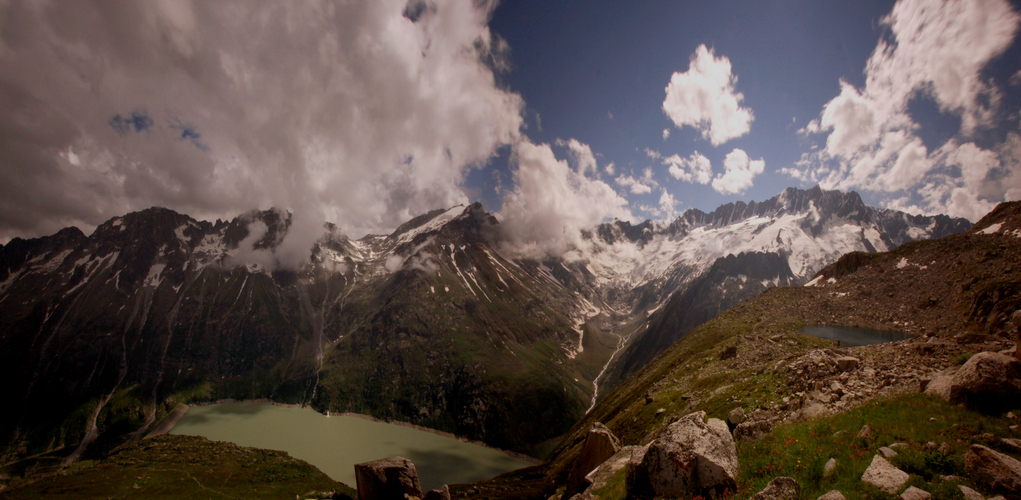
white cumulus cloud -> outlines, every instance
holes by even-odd
[[[753,185],[754,177],[763,172],[765,164],[764,159],[750,160],[746,152],[740,149],[735,149],[725,157],[724,162],[725,172],[717,176],[712,182],[712,187],[718,192],[724,194],[733,194],[742,193]]]
[[[286,246],[290,255],[305,255],[325,220],[335,221],[350,235],[391,229],[416,214],[469,201],[461,186],[468,170],[489,161],[499,147],[519,141],[524,101],[497,85],[493,68],[505,68],[506,43],[488,31],[488,23],[495,2],[430,1],[428,7],[406,18],[407,0],[318,1],[286,3],[227,0],[214,2],[166,1],[70,2],[59,6],[16,0],[0,4],[5,35],[0,40],[0,129],[10,131],[0,143],[0,237],[46,235],[73,223],[87,231],[110,217],[156,205],[211,219],[274,206],[292,211],[295,218]]]
[[[900,0],[883,20],[891,36],[880,41],[865,66],[866,84],[860,89],[842,80],[839,94],[824,106],[821,116],[799,131],[803,135],[827,134],[825,147],[803,156],[797,167],[780,170],[802,181],[820,183],[824,188],[859,189],[894,194],[889,205],[933,213],[938,212],[976,219],[997,202],[1006,199],[1016,177],[1007,158],[1010,148],[1005,144],[984,152],[968,139],[976,130],[993,125],[1002,91],[981,76],[983,68],[1010,45],[1018,29],[1019,16],[1005,0]],[[942,111],[961,118],[959,134],[931,152],[916,134],[920,124],[914,123],[907,108],[910,101],[918,97],[931,98]],[[966,173],[972,170],[981,171],[984,181],[962,180],[947,172]],[[996,156],[996,167],[968,166],[959,159],[966,156],[985,166]]]
[[[700,45],[690,59],[689,69],[685,72],[674,72],[666,89],[666,97],[661,107],[677,127],[691,126],[701,131],[703,137],[716,146],[748,133],[754,117],[752,110],[741,106],[744,96],[734,89],[738,79],[732,72],[731,63],[727,57],[715,57],[713,51],[704,45]]]
[[[663,159],[663,164],[668,166],[668,171],[670,175],[676,179],[688,182],[696,182],[704,185],[710,182],[712,175],[712,169],[710,160],[696,151],[687,158],[682,158],[676,154]]]

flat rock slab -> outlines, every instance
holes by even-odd
[[[753,500],[797,500],[800,496],[800,486],[798,482],[792,478],[782,476],[775,478],[761,491],[754,495]]]
[[[911,486],[900,495],[901,500],[928,500],[932,497],[930,493],[917,487]]]
[[[1009,456],[995,451],[984,446],[975,444],[971,446],[970,450],[965,456],[965,466],[972,479],[994,491],[1002,491],[1021,496],[1021,462]]]
[[[909,480],[909,475],[894,466],[881,456],[875,455],[872,462],[863,475],[861,480],[891,494],[895,494]]]
[[[845,496],[841,492],[837,490],[832,490],[820,496],[817,500],[846,500]]]

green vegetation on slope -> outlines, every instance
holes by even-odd
[[[230,443],[209,441],[202,437],[166,435],[123,446],[114,450],[110,456],[98,462],[84,461],[60,474],[46,477],[34,483],[14,488],[4,493],[6,498],[15,499],[66,498],[93,499],[130,498],[292,498],[312,492],[336,492],[334,498],[357,497],[355,490],[330,478],[306,462],[292,458],[284,452],[241,447]]]

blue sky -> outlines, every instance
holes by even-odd
[[[618,2],[560,2],[522,1],[502,3],[496,10],[489,27],[510,44],[511,69],[500,76],[503,84],[521,94],[527,104],[526,134],[532,141],[552,143],[570,137],[590,145],[600,165],[613,162],[616,172],[641,177],[645,168],[652,168],[653,179],[676,198],[678,210],[697,208],[708,211],[728,201],[769,199],[788,186],[809,187],[815,183],[779,173],[783,167],[794,167],[804,154],[825,143],[825,139],[797,133],[820,114],[824,106],[840,93],[841,80],[861,89],[865,84],[865,67],[879,40],[892,38],[890,26],[883,21],[895,3],[887,1],[857,2],[644,2],[623,6]],[[687,72],[691,56],[699,45],[706,45],[719,57],[726,57],[732,65],[736,91],[744,95],[743,105],[754,111],[750,132],[715,147],[693,127],[677,128],[662,109],[666,86],[674,72]],[[724,157],[736,147],[765,162],[764,172],[754,178],[754,185],[739,193],[720,193],[708,186],[672,179],[665,166],[647,155],[646,148],[668,155],[688,156],[696,151],[709,159],[716,174],[723,168]],[[982,74],[1002,87],[1002,114],[995,125],[969,138],[989,148],[1004,140],[1008,131],[1017,131],[1020,88],[1009,81],[1021,67],[1021,43],[1016,39],[984,68]],[[920,93],[911,103],[909,112],[920,128],[915,132],[932,151],[959,134],[960,120],[953,112],[940,111],[933,98]],[[489,171],[480,171],[468,178],[488,207],[499,207],[502,197],[495,192],[496,182]],[[882,206],[895,196],[888,193],[859,189],[867,202]],[[661,190],[643,195],[627,194],[633,205],[656,206]],[[500,186],[512,184],[505,153],[493,166],[500,169]],[[657,217],[638,208],[636,216]],[[671,134],[663,140],[664,128]]]
[[[976,220],[999,202],[1021,198],[1021,53],[1019,1],[975,0],[670,2],[402,0],[315,0],[295,4],[266,1],[85,1],[53,6],[17,0],[0,5],[0,240],[46,235],[73,224],[88,232],[111,217],[156,205],[204,219],[229,218],[255,208],[280,207],[295,214],[294,249],[309,246],[329,220],[351,236],[387,232],[414,216],[438,208],[481,200],[527,256],[569,251],[586,227],[614,218],[668,221],[690,207],[709,211],[722,203],[768,199],[788,186],[857,190],[869,204],[920,213],[944,213]]]

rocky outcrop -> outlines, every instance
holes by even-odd
[[[1021,494],[1021,462],[1007,455],[995,451],[984,446],[975,444],[971,446],[970,450],[965,456],[965,466],[972,479],[994,491],[1016,494]]]
[[[864,482],[872,485],[890,494],[895,494],[910,479],[908,474],[900,470],[879,455],[875,455],[870,465],[866,470],[861,479]]]
[[[717,419],[706,419],[706,412],[700,411],[685,416],[664,428],[653,442],[639,464],[630,463],[627,470],[626,481],[628,495],[646,499],[654,496],[687,497],[698,495],[719,494],[727,490],[735,492],[739,466],[735,443],[725,423]]]
[[[595,500],[593,492],[600,489],[605,486],[610,479],[619,471],[625,467],[630,463],[636,466],[641,463],[649,446],[625,446],[595,469],[585,476],[586,481],[590,484],[587,489],[580,494],[572,497],[572,500]]]
[[[416,469],[413,463],[408,459],[398,456],[354,465],[359,500],[403,500],[406,495],[418,498],[423,497]]]
[[[596,422],[591,427],[584,442],[579,456],[569,474],[567,487],[569,492],[576,492],[587,487],[590,483],[586,481],[586,475],[595,469],[601,464],[618,452],[620,448],[619,441],[613,433],[601,423]]]
[[[755,500],[797,500],[800,496],[800,484],[792,478],[783,476],[775,478],[762,490],[752,497]]]
[[[1021,399],[1021,361],[1013,357],[993,352],[982,352],[971,357],[955,374],[949,392],[949,400],[953,403],[963,403],[972,408],[989,412],[1004,410],[1010,405]]]

